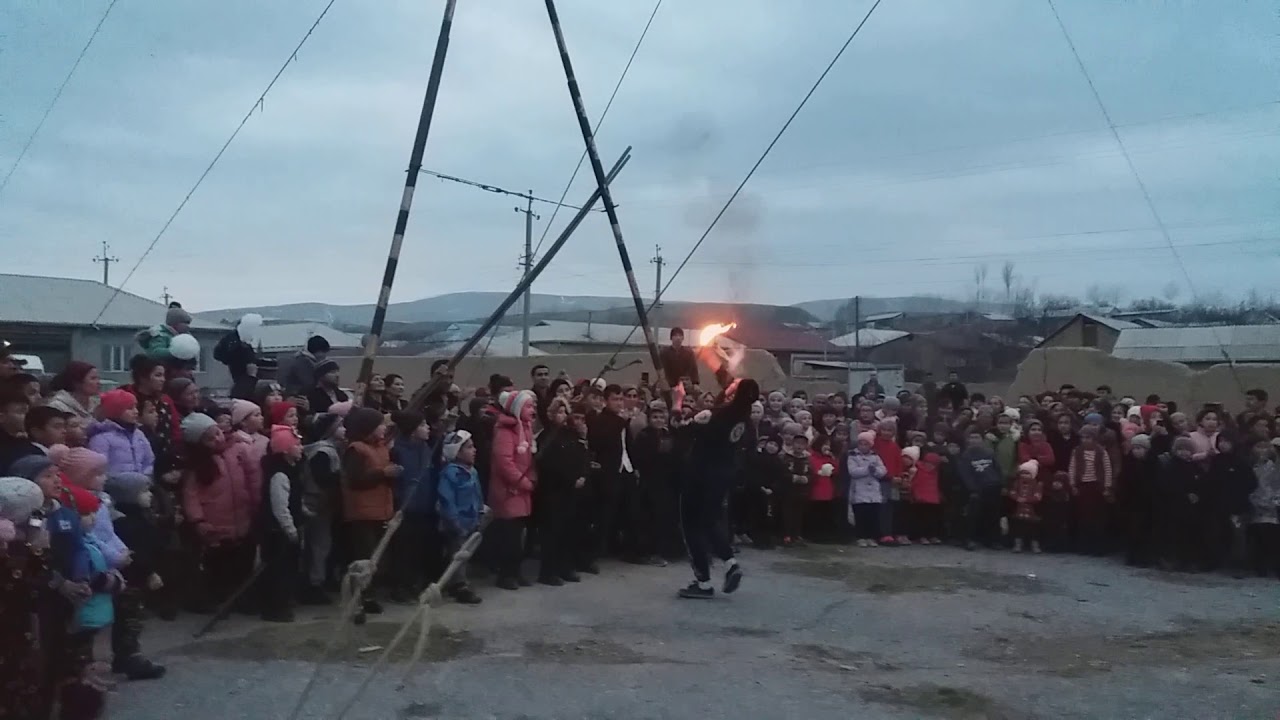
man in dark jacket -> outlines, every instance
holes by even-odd
[[[674,326],[670,331],[670,346],[661,349],[659,355],[663,372],[669,387],[673,388],[680,383],[682,379],[687,378],[696,386],[700,384],[699,369],[696,357],[692,349],[684,346],[685,335],[683,329]]]
[[[948,382],[938,390],[938,397],[940,402],[944,401],[949,402],[952,408],[957,410],[965,404],[969,397],[969,394],[964,384],[959,381],[958,373],[953,370],[948,373]]]
[[[255,348],[241,337],[239,327],[232,329],[221,338],[212,352],[215,359],[227,367],[232,378],[231,398],[252,400],[257,381],[258,369],[258,360]]]
[[[580,570],[598,574],[597,560],[607,554],[618,530],[618,520],[629,484],[635,484],[636,478],[628,447],[629,422],[621,415],[624,403],[623,391],[619,385],[613,384],[604,389],[605,406],[602,411],[588,418],[588,445],[598,466],[590,479],[592,490],[590,515],[593,534],[588,558]],[[642,528],[627,527],[625,552],[630,560],[639,560],[637,534]]]
[[[318,364],[327,357],[331,346],[323,336],[315,335],[308,339],[304,350],[297,353],[280,372],[280,382],[286,398],[300,398],[305,399],[307,395],[317,384],[315,369]],[[316,409],[318,413],[325,409]]]
[[[750,422],[751,407],[760,397],[759,387],[755,380],[747,378],[731,384],[724,394],[724,400],[714,410],[703,410],[695,416],[688,474],[682,489],[680,504],[681,526],[695,576],[695,580],[677,593],[681,598],[708,599],[715,596],[710,580],[710,559],[713,554],[727,564],[722,591],[730,594],[739,587],[743,574],[733,552],[724,518],[726,502],[733,485],[736,462]],[[675,409],[683,405],[683,393],[675,389]]]
[[[10,386],[0,386],[0,476],[9,475],[12,464],[20,458],[30,455],[43,454],[41,450],[27,438],[25,418],[29,410],[29,404],[26,395],[18,389]]]

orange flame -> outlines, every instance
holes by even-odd
[[[735,323],[722,324],[718,323],[712,323],[702,328],[699,334],[699,346],[706,346],[712,343],[715,338],[737,327]]]

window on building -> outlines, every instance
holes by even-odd
[[[126,372],[129,370],[130,348],[122,345],[113,345],[107,347],[106,352],[107,357],[106,370],[113,372]]]

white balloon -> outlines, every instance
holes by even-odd
[[[237,326],[237,330],[240,340],[253,346],[257,342],[259,335],[259,331],[263,324],[263,317],[257,313],[248,313],[242,317]]]
[[[169,352],[174,358],[182,360],[193,360],[199,355],[200,349],[200,345],[197,339],[190,334],[181,334],[173,337],[170,343]]]

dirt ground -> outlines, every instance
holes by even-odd
[[[415,625],[350,710],[347,718],[867,718],[967,720],[1052,718],[1269,719],[1280,717],[1280,581],[1133,571],[1113,561],[919,547],[864,549],[827,547],[742,554],[747,577],[739,594],[708,601],[678,601],[673,591],[688,580],[688,569],[613,565],[579,585],[508,592],[478,584],[486,603],[476,607],[444,606],[437,611],[420,663],[408,665],[420,628]],[[337,718],[411,613],[407,607],[395,607],[361,627],[334,628],[333,611],[304,609],[298,623],[281,627],[236,616],[205,640],[191,640],[198,618],[149,623],[144,644],[170,668],[160,681],[121,685],[111,699],[110,717],[130,720],[288,718],[313,673],[317,679],[299,718]]]

